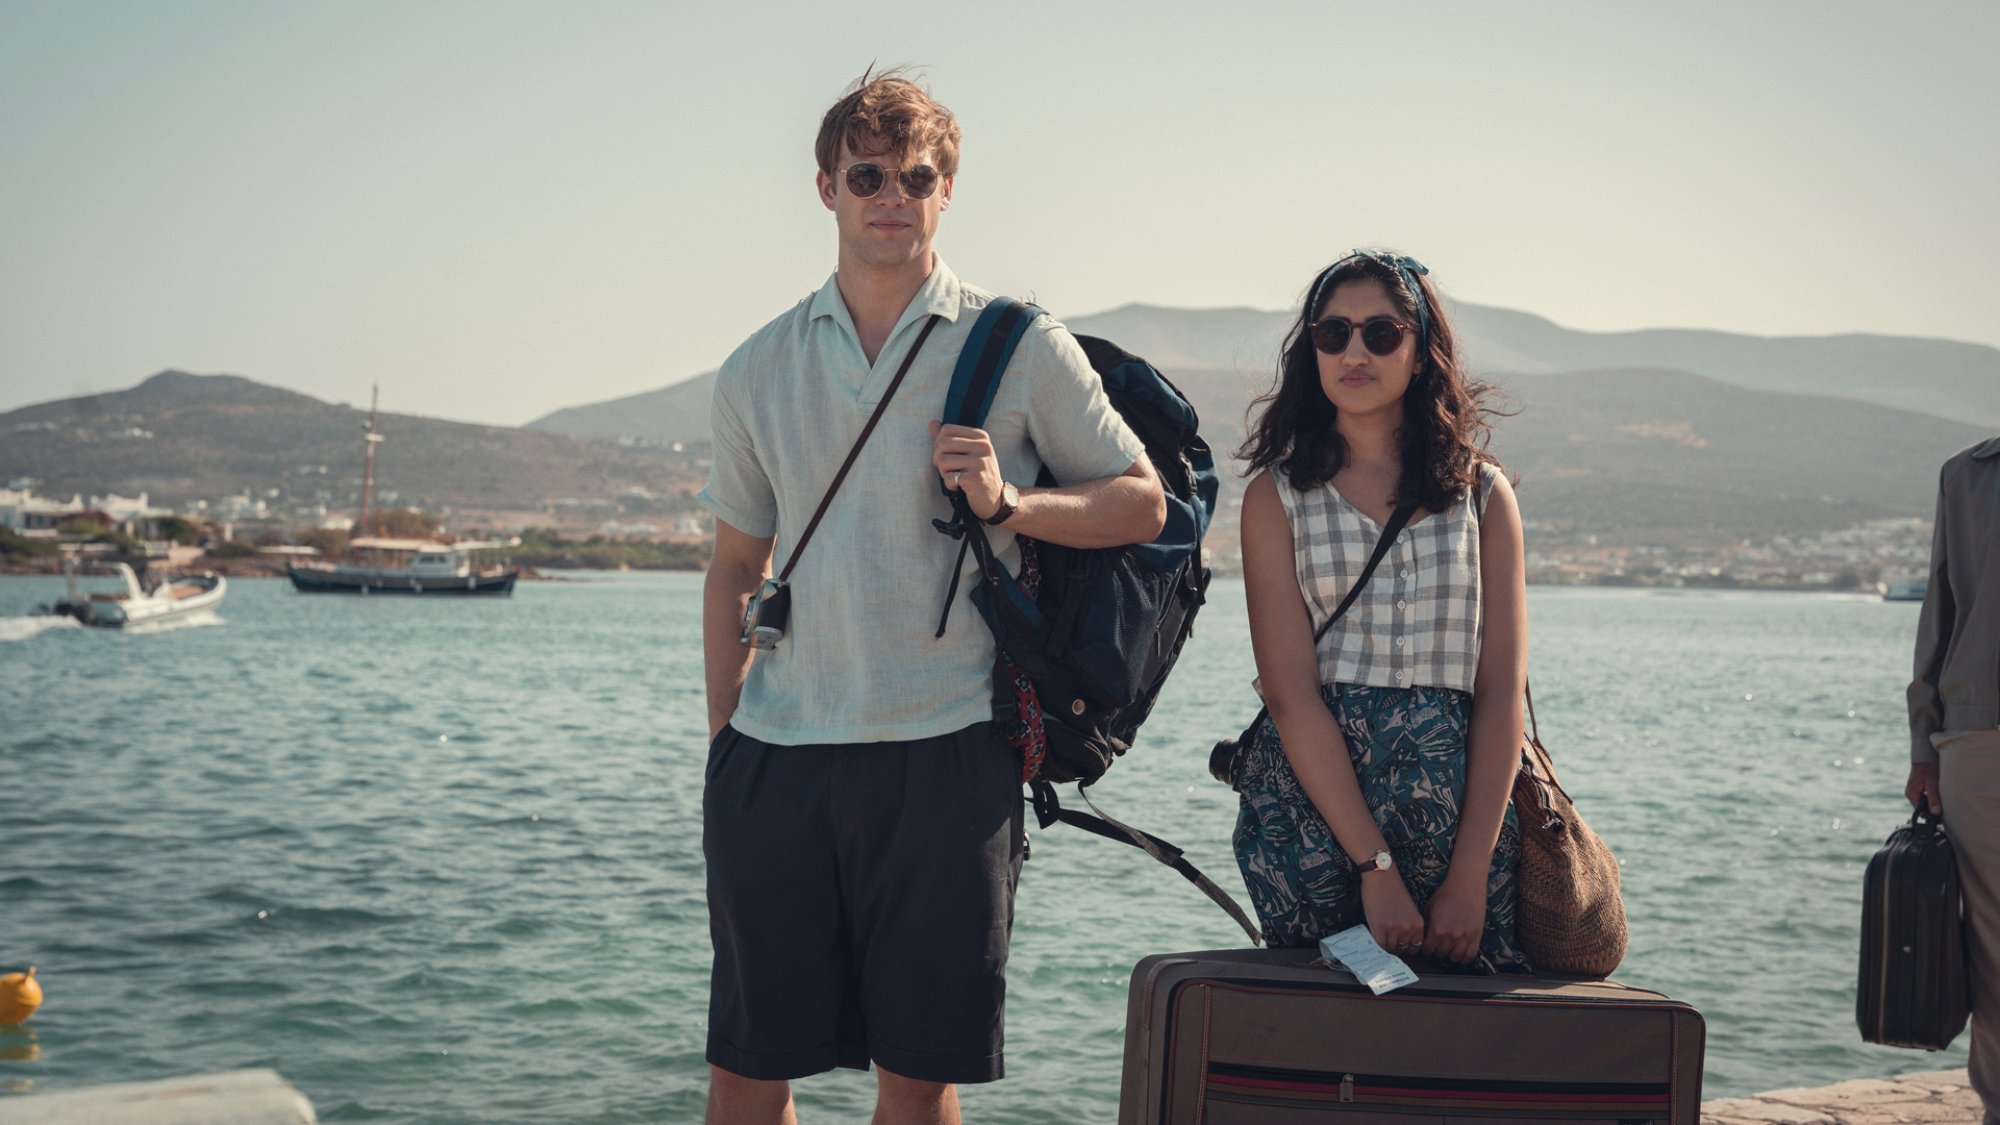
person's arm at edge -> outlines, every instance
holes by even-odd
[[[1446,878],[1431,906],[1433,933],[1426,938],[1426,948],[1440,941],[1439,954],[1463,961],[1476,956],[1483,927],[1490,868],[1521,751],[1524,721],[1522,704],[1527,678],[1528,642],[1523,531],[1516,496],[1504,476],[1496,476],[1480,520],[1481,641],[1468,734],[1466,789]]]
[[[1942,703],[1938,686],[1944,658],[1950,643],[1955,610],[1946,563],[1947,549],[1946,477],[1952,465],[1948,462],[1941,472],[1927,589],[1920,613],[1916,637],[1913,679],[1906,691],[1912,736],[1911,767],[1905,784],[1905,796],[1914,808],[1922,797],[1933,815],[1942,815],[1939,767],[1931,736],[1942,727]]]
[[[1366,859],[1389,848],[1365,801],[1342,733],[1321,697],[1312,621],[1297,579],[1293,536],[1270,472],[1261,472],[1249,484],[1243,506],[1240,535],[1253,651],[1263,698],[1273,718],[1294,774],[1350,859]],[[1423,922],[1400,879],[1366,872],[1361,873],[1365,917],[1376,940],[1388,950],[1421,937]]]
[[[718,518],[714,550],[703,581],[703,638],[704,672],[710,741],[714,739],[734,714],[755,651],[741,642],[742,615],[750,597],[769,574],[774,538],[750,536]]]

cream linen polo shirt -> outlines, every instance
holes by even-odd
[[[930,421],[939,419],[962,344],[993,294],[962,284],[940,259],[908,306],[871,366],[835,279],[741,344],[718,371],[712,404],[713,466],[698,500],[720,520],[753,537],[774,536],[773,574],[783,569],[820,498],[930,315],[942,316],[831,504],[792,577],[790,624],[776,649],[755,654],[731,725],[752,738],[779,745],[913,740],[945,734],[992,718],[994,640],[967,595],[978,582],[969,553],[944,638],[933,636],[960,544],[931,525],[951,512],[931,463]],[[1062,485],[1119,475],[1143,455],[1144,446],[1113,409],[1081,349],[1066,329],[1044,315],[1027,330],[1001,383],[986,422],[1006,481],[1031,486],[1045,463]],[[1001,526],[985,532],[1009,572],[1019,569],[1014,535]]]

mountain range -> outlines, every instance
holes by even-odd
[[[2000,427],[2000,349],[1931,339],[1868,335],[1780,338],[1680,329],[1587,334],[1517,311],[1460,303],[1452,309],[1468,366],[1500,391],[1492,449],[1520,479],[1525,517],[1545,527],[1627,533],[1655,540],[1826,531],[1874,518],[1929,514],[1941,461]],[[1130,305],[1066,322],[1074,332],[1108,338],[1156,363],[1193,401],[1220,462],[1243,441],[1246,409],[1270,383],[1279,344],[1293,314],[1244,308],[1186,310]],[[705,442],[713,371],[642,394],[561,410],[527,424],[534,430],[694,445]],[[1240,493],[1240,480],[1225,472],[1225,499]]]
[[[1628,368],[1684,371],[1750,390],[1846,398],[2000,429],[2000,348],[1944,340],[1864,334],[1821,337],[1766,337],[1693,329],[1657,329],[1604,333],[1576,331],[1530,313],[1466,303],[1450,305],[1463,357],[1473,373],[1508,386],[1511,376]],[[1178,382],[1196,372],[1225,372],[1241,385],[1235,398],[1219,405],[1238,420],[1253,394],[1270,383],[1280,342],[1294,314],[1245,308],[1187,310],[1135,304],[1066,320],[1073,332],[1107,338],[1152,362]],[[603,437],[631,436],[660,443],[705,441],[713,371],[643,393],[557,411],[525,424],[528,429]],[[1223,423],[1221,414],[1204,411],[1204,420]]]
[[[30,476],[46,494],[147,492],[154,502],[171,504],[276,488],[295,501],[311,502],[320,493],[335,510],[349,509],[359,488],[364,411],[235,376],[164,371],[127,390],[33,405],[0,415],[0,481]],[[682,490],[701,479],[689,468],[651,452],[636,451],[591,438],[384,413],[378,425],[386,440],[378,450],[376,487],[418,506],[531,510],[552,499],[610,497],[635,487],[661,493]]]
[[[1929,515],[1939,463],[2000,427],[2000,349],[1935,340],[1878,336],[1768,338],[1688,329],[1582,334],[1522,312],[1459,304],[1454,311],[1470,366],[1499,390],[1492,449],[1519,478],[1524,515],[1531,527],[1661,541],[1814,533],[1874,518]],[[146,490],[163,503],[280,488],[291,498],[319,495],[337,509],[351,502],[359,476],[361,411],[238,377],[168,371],[125,391],[50,402],[0,414],[0,480],[34,476],[49,493]],[[385,414],[378,486],[426,506],[531,510],[561,498],[607,499],[634,488],[671,496],[700,486],[713,371],[641,394],[559,410],[518,429]],[[1225,499],[1240,495],[1241,481],[1227,455],[1241,443],[1247,406],[1266,385],[1289,314],[1249,309],[1179,310],[1133,305],[1069,321],[1072,330],[1108,338],[1154,361],[1192,399],[1225,472]]]

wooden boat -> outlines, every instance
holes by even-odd
[[[65,561],[64,573],[68,583],[67,598],[47,607],[48,613],[73,617],[85,625],[114,628],[156,623],[214,608],[226,596],[226,579],[213,573],[180,576],[147,586],[126,562],[102,564],[90,573],[122,578],[123,590],[84,592],[78,580],[85,572],[73,559]]]
[[[520,568],[501,565],[479,566],[472,557],[475,551],[507,546],[496,542],[447,543],[410,539],[359,538],[350,545],[362,556],[354,564],[292,563],[287,572],[296,591],[311,593],[464,595],[469,594],[511,594]]]
[[[1883,592],[1883,601],[1924,601],[1928,590],[1928,576],[1891,585]]]
[[[308,593],[389,594],[510,594],[519,574],[519,567],[477,564],[472,556],[476,551],[510,546],[500,542],[439,542],[430,540],[363,537],[353,539],[349,547],[360,554],[354,563],[289,563],[287,573],[296,591]],[[370,528],[376,448],[384,439],[378,431],[379,395],[376,391],[365,426],[364,459],[360,516],[354,527],[362,531]]]

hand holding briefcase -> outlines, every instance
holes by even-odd
[[[1861,934],[1857,1019],[1863,1041],[1885,1045],[1940,1050],[1947,1047],[1968,1022],[1969,996],[1962,893],[1953,849],[1942,821],[1920,805],[1907,824],[1895,830],[1868,864],[1865,875]]]

